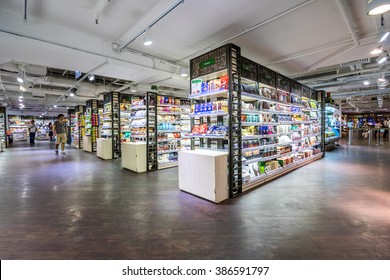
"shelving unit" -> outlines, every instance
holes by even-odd
[[[13,136],[13,141],[27,141],[29,138],[29,128],[31,125],[31,120],[35,117],[28,116],[22,117],[24,116],[11,116],[11,114],[8,118],[8,123],[9,121],[8,127]]]
[[[83,146],[84,151],[91,152],[96,152],[97,146],[97,140],[99,132],[99,122],[98,105],[98,101],[96,100],[89,100],[86,102],[85,121],[85,125],[84,148]]]
[[[252,122],[251,130],[243,130],[243,134],[253,134],[244,136],[243,147],[243,174],[244,180],[243,191],[247,190],[301,166],[309,162],[309,158],[315,159],[322,158],[320,118],[318,107],[318,102],[310,99],[310,90],[296,83],[277,73],[271,75],[271,70],[264,70],[264,66],[259,66],[259,72],[276,77],[276,79],[270,79],[271,83],[265,84],[258,82],[259,93],[257,98],[256,86],[252,88],[252,92],[242,92],[243,107],[254,108],[257,113],[253,113],[249,110],[244,110],[243,120],[250,118]],[[245,85],[248,80],[243,70],[243,90],[256,82],[252,80],[249,84]],[[257,80],[262,81],[261,77]]]
[[[228,152],[227,163],[229,197],[234,197],[242,192],[241,129],[241,80],[240,69],[241,61],[240,48],[232,44],[228,44],[191,60],[190,64],[191,74],[191,93],[189,97],[191,100],[191,112],[190,116],[191,120],[191,149],[204,149],[225,150]]]
[[[232,197],[312,161],[323,157],[324,143],[323,138],[323,108],[318,106],[323,103],[324,93],[315,91],[284,76],[241,56],[239,48],[233,45],[229,44],[191,60],[191,93],[189,97],[191,101],[191,146],[192,150],[200,149],[226,152],[228,156],[227,172],[228,176],[229,197]]]
[[[75,136],[75,126],[76,122],[75,109],[69,109],[67,110],[68,118],[68,122],[67,126],[68,132],[69,137],[67,139],[67,143],[72,146],[75,140],[74,138]]]
[[[131,108],[132,104],[131,96],[129,95],[121,94],[120,97],[120,130],[121,148],[123,147],[123,143],[128,143],[132,141],[131,136],[131,124],[133,120],[138,119],[132,117],[132,112]]]
[[[339,109],[336,105],[330,104],[326,103],[328,104],[325,104],[325,145],[334,146],[336,142],[340,140],[341,130],[340,132],[341,124],[340,126],[341,113]]]
[[[120,158],[121,154],[121,148],[120,150],[121,145],[120,140],[120,120],[119,93],[115,92],[111,92],[104,95],[103,104],[103,114],[102,112],[103,117],[101,130],[100,137],[110,139],[112,140],[112,158],[117,159],[115,158]]]
[[[178,152],[181,150],[189,149],[190,143],[188,136],[190,128],[189,110],[190,102],[189,100],[182,99],[170,96],[157,96],[157,147],[158,169],[161,169],[178,166]]]
[[[85,106],[83,105],[79,105],[75,107],[75,118],[74,137],[73,135],[74,140],[73,147],[82,149],[83,147],[83,138],[85,134],[85,118],[84,120]]]
[[[0,143],[1,146],[4,141],[4,145],[7,146],[6,131],[7,131],[6,108],[2,107],[0,107]],[[2,146],[1,147],[0,145],[0,152],[1,150],[2,152]]]

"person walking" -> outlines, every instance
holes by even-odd
[[[383,123],[383,128],[385,129],[384,132],[383,138],[387,138],[387,137],[389,134],[390,120],[388,119],[386,119]]]
[[[53,127],[52,122],[49,122],[48,129],[49,127],[49,137],[50,141],[53,141]]]
[[[67,139],[66,128],[66,122],[63,114],[59,114],[58,117],[58,119],[54,122],[53,129],[54,136],[56,136],[55,153],[58,154],[58,148],[61,143],[61,154],[64,155],[65,155],[65,144]]]
[[[37,127],[34,120],[31,121],[31,126],[29,128],[30,144],[35,144],[35,137],[37,129]]]

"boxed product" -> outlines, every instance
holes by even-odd
[[[192,80],[191,83],[191,94],[198,94],[202,92],[202,80],[200,79],[195,79],[197,80]]]

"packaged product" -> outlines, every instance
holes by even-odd
[[[219,89],[222,90],[227,90],[229,86],[228,82],[229,82],[227,74],[226,76],[221,76],[220,79],[220,84]]]
[[[200,79],[195,79],[197,80],[192,80],[191,83],[191,94],[198,94],[202,92],[202,80]]]
[[[208,82],[206,81],[204,82],[202,82],[201,85],[201,93],[205,93],[208,92]]]

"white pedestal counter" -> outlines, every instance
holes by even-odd
[[[110,138],[98,138],[97,141],[97,155],[98,157],[106,160],[111,159],[113,158],[112,151],[112,139]]]
[[[227,153],[218,151],[204,150],[198,149],[200,150],[180,151],[178,156],[179,164],[178,170],[179,174],[179,188],[183,191],[190,193],[213,202],[218,203],[224,200],[228,199],[229,195],[227,177]]]
[[[92,137],[90,136],[83,136],[83,150],[87,152],[92,152]]]
[[[145,172],[146,172],[147,168],[146,159],[146,143],[144,142],[137,142],[133,143],[122,143],[122,167],[138,173]]]

